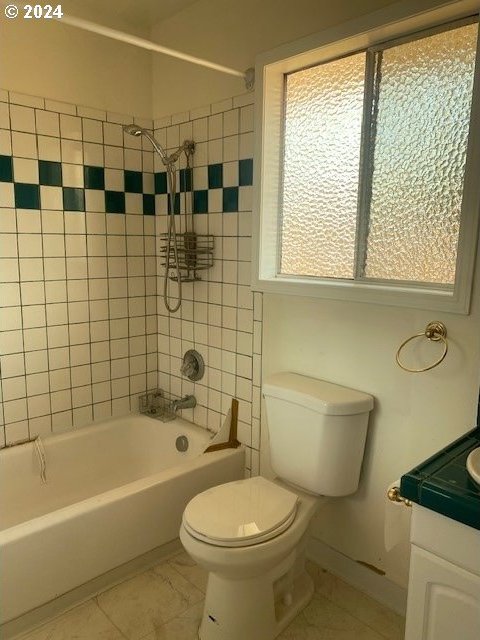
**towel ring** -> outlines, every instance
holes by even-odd
[[[432,369],[440,364],[444,359],[448,352],[447,331],[446,327],[441,321],[432,321],[427,324],[425,331],[410,337],[401,344],[396,354],[396,362],[404,371],[415,373],[424,372]],[[400,352],[408,343],[418,337],[425,337],[434,342],[442,341],[444,345],[444,349],[442,355],[432,364],[424,368],[414,369],[409,368],[400,362]]]

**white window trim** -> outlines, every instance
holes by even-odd
[[[473,97],[460,235],[459,239],[455,288],[451,290],[389,282],[365,282],[344,280],[290,277],[277,275],[278,257],[278,229],[280,204],[281,154],[284,86],[284,74],[363,49],[421,30],[478,13],[478,0],[464,0],[442,4],[434,0],[423,1],[420,10],[418,1],[409,0],[391,6],[316,34],[279,47],[256,57],[254,195],[254,224],[252,232],[252,290],[273,293],[364,302],[468,314],[477,246],[480,211],[480,191],[477,178],[480,174],[480,45],[477,50],[477,61]]]

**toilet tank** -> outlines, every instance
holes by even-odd
[[[369,414],[373,407],[373,396],[345,387],[294,373],[285,372],[273,375],[264,381],[263,387],[269,436],[272,467],[277,476],[288,482],[315,494],[329,496],[344,496],[354,493],[358,487],[367,431]]]

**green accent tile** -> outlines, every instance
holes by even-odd
[[[238,199],[239,191],[238,187],[227,187],[223,189],[223,212],[238,212]]]
[[[146,215],[155,215],[155,196],[152,194],[143,194],[143,214]]]
[[[40,160],[39,163],[39,181],[41,185],[50,186],[62,186],[62,167],[60,162],[56,162]]]
[[[243,159],[239,161],[239,186],[248,186],[252,185],[253,181],[253,159]]]
[[[0,182],[13,182],[13,161],[12,156],[0,155]]]
[[[197,214],[206,213],[208,212],[208,190],[194,190],[193,205],[193,212]]]
[[[463,467],[452,464],[449,464],[435,474],[435,480],[450,487],[450,486],[467,493],[471,491],[476,491],[476,485],[467,472],[467,475]],[[479,517],[480,519],[480,512]]]
[[[85,202],[84,189],[81,188],[63,187],[63,205],[65,211],[85,211]]]
[[[435,454],[406,474],[401,477],[401,493],[403,497],[408,498],[423,506],[455,520],[480,530],[480,487],[471,480],[466,469],[466,459],[471,450],[480,445],[480,429],[476,428],[458,439]]]
[[[219,188],[223,188],[223,165],[220,163],[216,164],[208,165],[208,189]]]
[[[192,188],[192,168],[186,169],[180,169],[180,192],[186,192],[184,191],[190,192]]]
[[[174,198],[174,214],[179,216],[180,212],[180,193],[176,192]],[[169,196],[168,201],[168,211],[169,215],[171,213],[170,198]]]
[[[168,190],[167,187],[167,176],[166,172],[159,172],[155,174],[154,178],[155,188],[155,194],[166,194]]]
[[[137,171],[125,170],[124,173],[124,177],[125,191],[129,193],[143,193],[143,179],[142,172]]]
[[[91,166],[84,166],[84,180],[85,188],[88,189],[105,190],[105,172],[103,167]]]
[[[105,207],[107,213],[125,213],[125,192],[109,191],[105,191]]]
[[[14,183],[15,203],[15,207],[23,209],[40,209],[40,192],[39,185],[35,184],[21,183]]]

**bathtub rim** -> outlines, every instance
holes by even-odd
[[[87,511],[87,505],[94,510],[101,508],[105,504],[116,502],[122,499],[127,495],[133,495],[156,485],[165,480],[170,480],[183,474],[187,470],[194,470],[208,465],[210,460],[219,460],[230,456],[239,451],[244,451],[246,447],[242,445],[235,449],[226,449],[206,454],[202,453],[185,461],[156,473],[135,480],[57,509],[11,526],[0,531],[0,547],[22,537],[27,536],[64,521],[73,519],[80,513]]]

